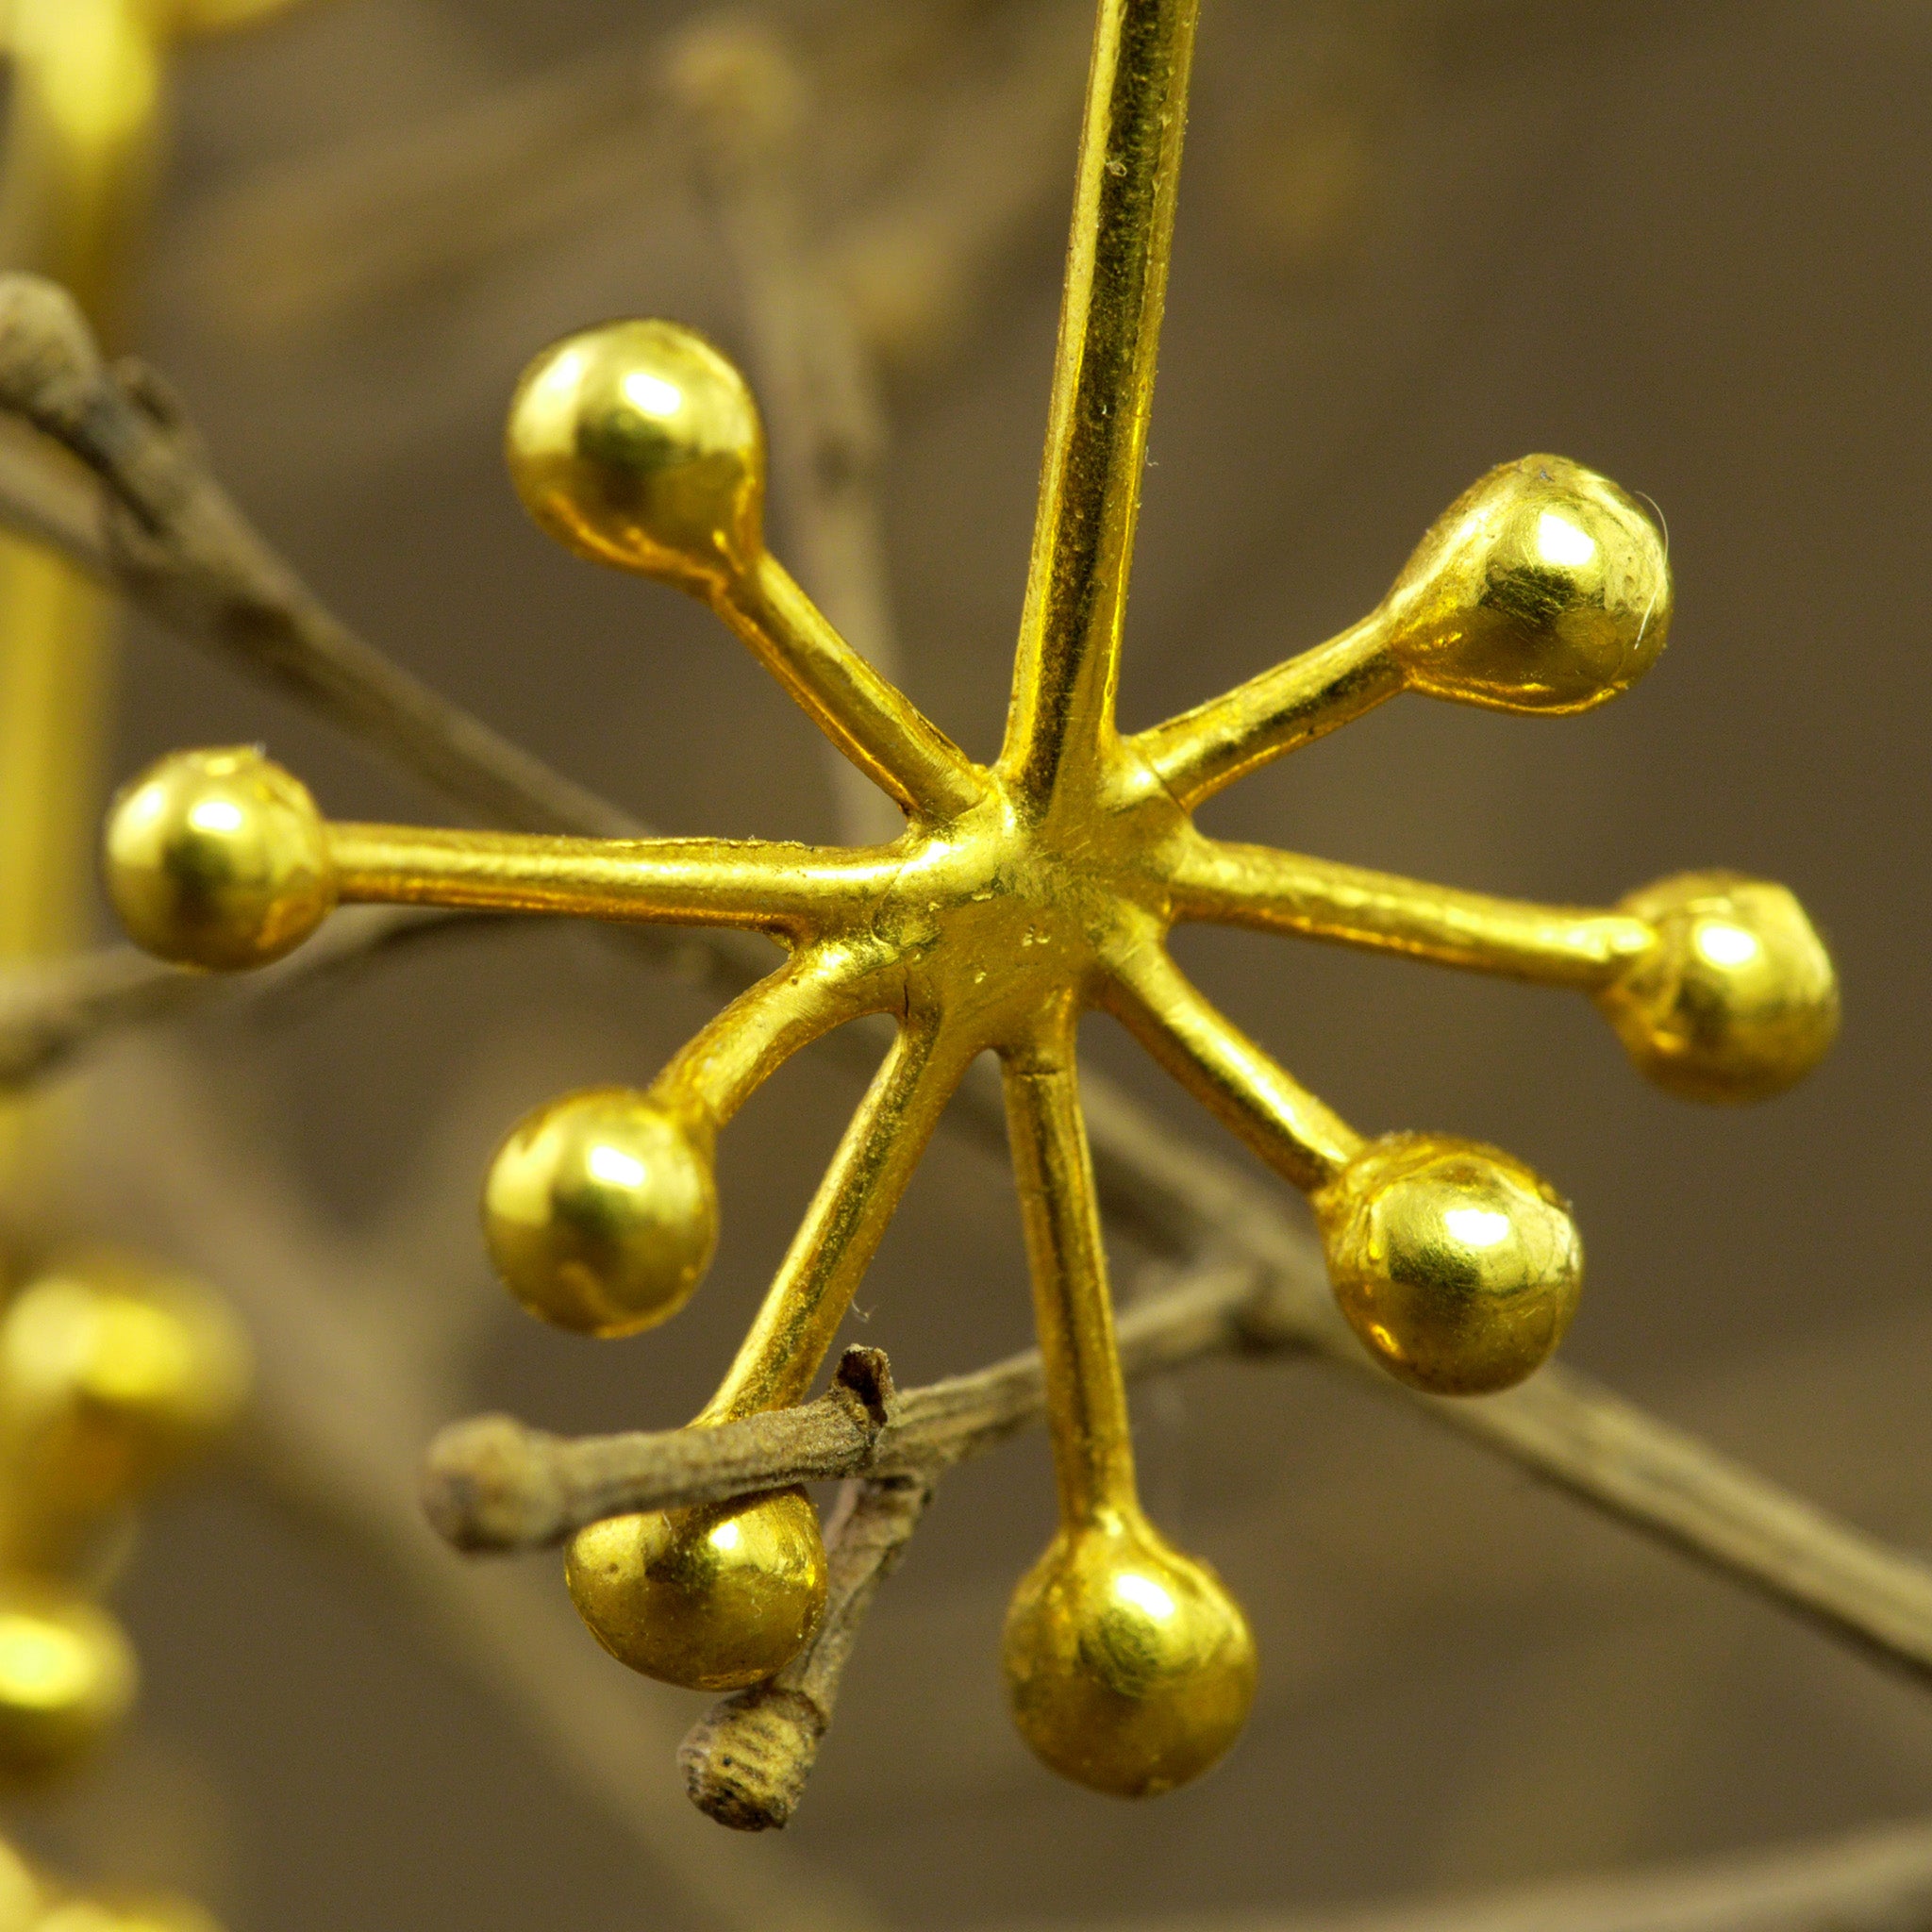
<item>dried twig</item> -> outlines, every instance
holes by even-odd
[[[630,817],[550,769],[392,663],[334,618],[251,526],[210,472],[200,442],[173,396],[139,364],[104,365],[82,314],[66,291],[37,276],[0,275],[0,408],[31,425],[85,466],[102,485],[99,553],[79,556],[85,565],[104,556],[115,585],[149,615],[375,745],[492,821],[530,830],[631,836],[637,828]]]
[[[774,426],[774,500],[804,584],[849,642],[890,679],[901,682],[878,499],[887,440],[871,362],[846,304],[821,270],[794,194],[806,81],[776,36],[757,23],[734,14],[689,29],[667,62],[670,79],[691,134],[699,183],[727,246],[752,337],[757,384]],[[889,842],[904,828],[897,807],[836,749],[827,746],[842,839],[855,846]]]
[[[1932,1824],[1921,1822],[1808,1845],[1674,1866],[1648,1873],[1525,1887],[1451,1903],[1358,1908],[1319,1915],[1257,1914],[1093,1925],[1086,1932],[1922,1932],[1932,1924]],[[1011,1926],[1001,1932],[1045,1932],[1045,1928]]]
[[[757,1932],[770,1924],[774,1887],[783,1890],[787,1924],[808,1932],[876,1932],[878,1922],[862,1895],[829,1872],[796,1870],[785,1874],[719,1859],[705,1828],[658,1773],[682,1724],[676,1698],[613,1676],[556,1587],[543,1578],[458,1563],[425,1531],[409,1478],[425,1437],[452,1403],[474,1298],[464,1295],[441,1337],[397,1312],[417,1309],[421,1297],[380,1250],[353,1246],[312,1214],[290,1178],[264,1155],[269,1137],[224,1125],[233,1110],[194,1088],[186,1066],[169,1056],[124,1057],[108,1069],[112,1105],[91,1109],[87,1174],[119,1218],[222,1291],[246,1319],[258,1354],[258,1403],[242,1448],[250,1468],[278,1500],[346,1543],[408,1606],[459,1670],[500,1704],[588,1807],[624,1832],[715,1932]]]
[[[935,1484],[953,1465],[1044,1419],[1043,1385],[1038,1354],[1020,1355],[975,1374],[883,1398],[873,1351],[851,1351],[827,1394],[809,1404],[709,1429],[562,1441],[494,1416],[445,1429],[431,1451],[428,1499],[432,1520],[460,1548],[508,1549],[553,1544],[585,1523],[624,1511],[708,1502],[794,1482],[850,1477]],[[1473,1402],[1418,1398],[1436,1418],[1508,1454],[1544,1477],[1923,1678],[1932,1679],[1932,1569],[1830,1519],[1782,1490],[1558,1365],[1515,1391]],[[1123,1363],[1131,1376],[1166,1372],[1211,1355],[1318,1354],[1393,1394],[1334,1309],[1316,1255],[1302,1242],[1290,1250],[1262,1229],[1278,1255],[1274,1264],[1213,1268],[1144,1300],[1121,1319]]]

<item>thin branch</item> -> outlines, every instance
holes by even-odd
[[[1440,1421],[1494,1447],[1543,1477],[1924,1681],[1932,1679],[1932,1569],[1833,1519],[1558,1364],[1518,1391],[1474,1402],[1408,1396],[1373,1366],[1336,1310],[1312,1247],[1299,1241],[1270,1268],[1242,1263],[1208,1270],[1139,1304],[1120,1323],[1123,1365],[1130,1377],[1168,1372],[1210,1356],[1309,1353],[1349,1369],[1390,1396],[1420,1402]],[[548,1544],[606,1515],[718,1500],[797,1481],[858,1477],[919,1491],[890,1561],[911,1532],[932,1489],[954,1465],[1045,1419],[1041,1357],[1031,1351],[970,1375],[892,1395],[872,1351],[849,1351],[830,1391],[813,1403],[710,1429],[562,1441],[496,1416],[445,1429],[431,1449],[426,1502],[436,1526],[459,1548],[499,1550]],[[775,1710],[743,1710],[703,1778],[686,1769],[704,1808],[742,1829],[785,1824],[817,1749],[868,1591],[838,1623],[836,1667],[822,1674],[809,1652],[799,1669],[812,1688],[807,1709],[781,1702]],[[729,1705],[708,1721],[716,1732]]]
[[[391,662],[330,614],[252,527],[209,470],[201,442],[174,398],[152,374],[133,363],[106,367],[79,308],[58,286],[29,275],[0,275],[0,408],[26,422],[83,464],[102,486],[99,552],[79,539],[72,520],[58,529],[44,518],[35,534],[74,540],[76,560],[97,569],[103,553],[113,581],[145,614],[378,747],[492,821],[526,830],[635,837],[637,822],[538,760]]]
[[[246,1319],[258,1356],[258,1402],[241,1448],[250,1470],[277,1500],[356,1551],[379,1581],[420,1614],[425,1630],[472,1682],[506,1708],[538,1753],[594,1812],[625,1835],[713,1932],[756,1932],[770,1924],[774,1896],[786,1898],[786,1924],[807,1932],[878,1932],[878,1919],[862,1894],[827,1871],[758,1868],[720,1860],[705,1828],[658,1773],[682,1723],[676,1698],[619,1677],[585,1634],[554,1579],[459,1564],[426,1535],[411,1496],[410,1470],[436,1418],[448,1410],[460,1364],[390,1313],[413,1293],[381,1251],[352,1247],[310,1213],[290,1177],[265,1157],[266,1136],[249,1133],[170,1056],[117,1061],[108,1104],[92,1108],[88,1174],[112,1204],[113,1217],[216,1286]]]
[[[807,81],[776,35],[758,23],[735,15],[707,21],[686,31],[667,65],[695,151],[697,183],[726,244],[752,340],[758,389],[773,428],[774,502],[804,586],[852,646],[889,680],[902,684],[878,506],[887,432],[873,369],[847,306],[821,270],[794,193]],[[842,838],[856,846],[891,842],[904,828],[895,806],[842,757],[834,756],[831,771]]]
[[[1932,1921],[1932,1824],[1918,1822],[1802,1846],[1673,1866],[1650,1872],[1519,1888],[1452,1903],[1374,1907],[1291,1918],[1272,1914],[1092,1924],[1082,1932],[1922,1932]],[[1000,1932],[1045,1932],[1045,1928],[1009,1925]]]

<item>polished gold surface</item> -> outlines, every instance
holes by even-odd
[[[610,1087],[570,1095],[539,1109],[513,1130],[492,1162],[484,1191],[484,1224],[491,1256],[507,1285],[531,1313],[563,1327],[608,1338],[634,1333],[668,1319],[685,1304],[708,1265],[717,1240],[718,1206],[708,1138],[699,1124],[642,1093]]]
[[[1695,1100],[1746,1102],[1767,1098],[1790,1087],[1821,1060],[1838,1036],[1840,1004],[1835,970],[1823,942],[1796,899],[1780,886],[1720,871],[1681,874],[1631,893],[1620,908],[1657,933],[1656,946],[1634,957],[1615,979],[1598,989],[1598,1001],[1639,1067],[1661,1087]]]
[[[1581,1241],[1564,1202],[1532,1170],[1499,1150],[1436,1135],[1396,1134],[1371,1143],[1314,1199],[1339,1303],[1362,1341],[1391,1374],[1436,1394],[1488,1393],[1524,1380],[1554,1351],[1574,1315],[1582,1287]]]
[[[617,1659],[644,1674],[689,1688],[717,1691],[741,1689],[774,1674],[810,1638],[824,1608],[826,1590],[825,1557],[815,1510],[802,1490],[791,1489],[705,1507],[628,1515],[600,1522],[576,1533],[567,1548],[566,1579],[573,1600],[599,1642]]]
[[[1239,1733],[1255,1680],[1246,1623],[1210,1570],[1168,1549],[1141,1515],[1074,1046],[1081,1012],[1104,1009],[1317,1208],[1340,1299],[1368,1348],[1395,1374],[1442,1392],[1499,1389],[1531,1372],[1558,1342],[1581,1286],[1580,1242],[1558,1195],[1507,1154],[1435,1135],[1366,1140],[1210,1006],[1173,961],[1167,934],[1187,920],[1245,924],[1568,988],[1595,997],[1643,1070],[1676,1091],[1742,1098],[1793,1078],[1827,1043],[1836,1010],[1830,962],[1789,897],[1741,881],[1666,882],[1609,910],[1529,906],[1204,837],[1191,810],[1232,780],[1407,690],[1518,712],[1575,712],[1615,696],[1657,659],[1671,621],[1671,579],[1659,527],[1617,487],[1565,459],[1539,455],[1491,472],[1440,519],[1374,613],[1338,638],[1154,730],[1123,739],[1113,721],[1126,593],[1173,218],[1196,0],[1101,0],[1038,525],[1005,746],[980,768],[841,642],[762,545],[763,439],[745,387],[707,343],[665,324],[611,324],[547,350],[519,390],[508,435],[513,479],[541,525],[583,554],[667,581],[709,602],[828,736],[906,809],[906,830],[890,846],[847,850],[715,840],[608,841],[312,823],[299,787],[252,775],[280,835],[251,831],[246,850],[296,855],[228,874],[125,822],[139,785],[108,826],[112,888],[176,954],[220,964],[281,942],[335,899],[737,925],[766,932],[784,961],[716,1019],[644,1093],[568,1100],[520,1130],[489,1183],[492,1247],[528,1306],[566,1324],[621,1333],[671,1310],[710,1250],[709,1158],[715,1134],[791,1052],[853,1017],[888,1013],[899,1031],[702,1426],[805,1397],[947,1098],[976,1054],[1001,1057],[1053,1425],[1060,1527],[1013,1605],[1004,1658],[1020,1727],[1046,1762],[1106,1791],[1155,1792],[1206,1770]],[[790,1491],[724,1509],[625,1518],[580,1533],[568,1562],[573,1595],[606,1646],[635,1667],[686,1685],[742,1684],[777,1668],[812,1628],[824,1561],[809,1504]],[[232,775],[177,761],[160,769],[158,821],[189,824],[198,797],[231,798]]]
[[[1155,1796],[1196,1777],[1219,1760],[1241,1735],[1253,1702],[1258,1668],[1252,1635],[1239,1605],[1208,1566],[1175,1553],[1133,1507],[1061,1531],[1019,1587],[1006,1619],[1003,1650],[1009,1699],[1017,1727],[1035,1753],[1055,1771],[1102,1792],[1125,1797]]]
[[[110,899],[129,936],[160,958],[216,970],[239,970],[270,963],[309,937],[332,908],[336,896],[328,849],[319,815],[306,787],[248,747],[177,754],[162,759],[116,797],[104,868]]]
[[[76,1766],[129,1709],[137,1687],[134,1657],[115,1620],[81,1592],[41,1580],[0,1580],[0,1778],[32,1782]]]

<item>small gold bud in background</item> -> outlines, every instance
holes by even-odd
[[[49,1268],[29,1280],[0,1313],[0,1447],[17,1500],[15,1527],[37,1524],[42,1541],[133,1500],[172,1470],[204,1449],[234,1422],[245,1399],[251,1375],[248,1341],[225,1303],[196,1282],[121,1257],[97,1253]],[[45,1549],[8,1552],[15,1562],[43,1560]]]
[[[57,1775],[82,1761],[130,1709],[139,1681],[135,1657],[116,1620],[84,1595],[49,1582],[14,1577],[0,1581],[0,1777],[25,1784]]]

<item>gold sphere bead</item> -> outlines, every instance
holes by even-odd
[[[54,1775],[78,1763],[120,1722],[132,1705],[138,1671],[132,1651],[114,1618],[82,1594],[45,1582],[16,1578],[0,1582],[0,1776],[25,1782]]]
[[[1435,696],[1509,711],[1568,713],[1588,709],[1624,691],[1653,665],[1667,641],[1674,593],[1664,541],[1657,525],[1633,498],[1609,480],[1560,457],[1538,455],[1498,467],[1475,483],[1436,522],[1399,577],[1385,608],[1394,621],[1390,646],[1411,688]]]
[[[105,834],[107,883],[111,901],[131,939],[151,953],[174,962],[228,971],[260,967],[287,954],[313,933],[335,906],[336,895],[324,823],[308,791],[299,781],[249,746],[175,753],[159,760],[118,793]]]
[[[1005,1624],[1003,1662],[1014,1720],[1026,1743],[1052,1769],[1094,1790],[1129,1798],[1156,1795],[1199,1776],[1225,1755],[1244,1726],[1255,1693],[1257,1659],[1242,1609],[1208,1566],[1177,1554],[1139,1514],[1110,1512],[1099,1522],[1061,1531],[1015,1592]]]
[[[1830,955],[1797,899],[1782,886],[1721,871],[1675,875],[1629,894],[1619,908],[1653,925],[1657,939],[1598,999],[1629,1055],[1649,1079],[1679,1095],[1712,1102],[1751,1102],[1789,1089],[1820,1061],[1837,1038],[1840,1014],[1837,976]]]
[[[508,464],[517,492],[539,525],[581,556],[669,581],[704,595],[750,570],[760,551],[766,447],[756,402],[739,371],[701,336],[665,321],[627,321],[575,334],[545,349],[525,372],[510,408],[506,441]]]
[[[636,1333],[669,1319],[685,1305],[708,1268],[717,1242],[719,1214],[709,1139],[696,1121],[634,1089],[603,1088],[565,1096],[536,1110],[512,1131],[496,1155],[486,1180],[482,1213],[488,1245],[498,1271],[520,1303],[539,1318],[571,1330],[611,1338]]]
[[[1532,1169],[1499,1150],[1444,1137],[1403,1133],[1371,1142],[1314,1201],[1341,1311],[1371,1352],[1397,1378],[1432,1393],[1467,1395],[1496,1391],[1524,1380],[1554,1352],[1575,1311],[1582,1285],[1581,1239],[1563,1201]]]
[[[791,1488],[717,1505],[610,1518],[579,1530],[567,1545],[566,1580],[575,1607],[601,1645],[618,1660],[642,1674],[686,1688],[715,1691],[740,1690],[774,1675],[805,1646],[816,1630],[826,1598],[826,1561],[817,1513],[802,1488]]]
[[[127,1500],[209,1443],[235,1419],[247,1393],[251,1356],[245,1337],[226,1305],[194,1281],[157,1274],[117,1257],[93,1255],[40,1274],[24,1287],[0,1315],[0,1408],[9,1435],[31,1459],[37,1498],[66,1513],[92,1516]]]

